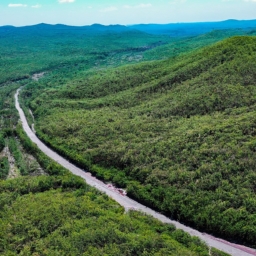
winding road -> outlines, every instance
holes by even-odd
[[[106,184],[92,176],[91,174],[79,168],[72,164],[52,150],[48,147],[41,141],[37,137],[31,129],[28,124],[24,113],[19,104],[18,98],[20,90],[19,88],[15,95],[15,106],[19,113],[23,128],[26,133],[31,140],[37,145],[39,149],[49,157],[60,164],[64,167],[69,170],[74,174],[83,178],[86,182],[88,184],[105,193],[110,197],[117,202],[127,210],[131,209],[135,209],[152,216],[164,223],[174,224],[176,228],[181,229],[193,236],[197,237],[204,241],[210,248],[213,247],[234,256],[249,256],[253,255],[256,256],[256,250],[243,246],[236,244],[231,243],[221,239],[216,238],[207,234],[200,232],[184,225],[178,222],[174,221],[159,213],[133,200],[126,196],[122,195],[115,190],[112,189]]]

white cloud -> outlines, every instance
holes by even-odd
[[[142,3],[143,4],[133,5],[125,5],[122,7],[126,9],[139,8],[148,8],[152,7],[152,4],[150,3],[146,4]]]
[[[25,4],[9,4],[8,7],[27,7],[27,5]]]
[[[170,4],[182,4],[188,1],[186,0],[172,0],[174,1],[170,2]]]
[[[111,12],[116,11],[119,9],[117,7],[111,6],[112,7],[108,7],[104,9],[101,9],[100,12]]]
[[[145,4],[142,3],[142,4],[137,5],[134,7],[139,8],[147,8],[152,7],[152,4],[151,3]]]
[[[256,0],[243,0],[246,2],[256,2]]]
[[[58,2],[62,4],[63,3],[72,3],[76,1],[74,0],[58,0]]]
[[[41,8],[43,6],[39,4],[31,6],[33,8]]]

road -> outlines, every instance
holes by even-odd
[[[60,164],[64,167],[69,170],[75,175],[82,177],[86,182],[88,184],[105,193],[110,197],[117,202],[127,210],[131,209],[135,209],[152,216],[164,223],[174,224],[176,228],[181,229],[193,236],[197,237],[204,241],[209,247],[213,247],[225,252],[231,255],[236,256],[249,256],[253,255],[256,256],[256,250],[243,246],[235,244],[229,242],[198,231],[182,224],[176,221],[174,221],[159,213],[133,200],[126,196],[121,195],[121,194],[107,186],[108,185],[92,176],[91,174],[77,167],[59,155],[48,147],[42,142],[38,139],[34,132],[30,129],[23,111],[19,104],[18,98],[20,90],[19,88],[15,95],[15,106],[19,113],[20,118],[24,130],[30,139],[37,145],[39,149],[43,152],[49,157]]]

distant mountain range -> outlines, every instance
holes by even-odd
[[[256,20],[235,20],[231,19],[226,21],[214,22],[208,22],[186,23],[155,24],[142,24],[123,26],[125,25],[109,25],[107,26],[99,24],[95,24],[88,26],[71,26],[60,24],[52,25],[43,23],[35,25],[22,27],[6,26],[0,27],[0,33],[16,30],[23,31],[46,30],[44,29],[60,31],[76,30],[85,32],[96,33],[117,33],[135,30],[151,34],[161,34],[168,35],[172,37],[179,36],[193,36],[201,34],[210,32],[214,30],[233,29],[249,29],[256,28]]]
[[[233,29],[249,29],[256,28],[256,20],[225,20],[227,21],[213,22],[209,22],[187,23],[180,23],[162,24],[164,25],[156,24],[143,24],[128,26],[131,28],[139,30],[147,33],[154,34],[167,34],[171,36],[182,36],[197,35],[210,32],[214,30]]]
[[[9,26],[4,26],[0,27],[0,32],[6,30],[4,31],[11,30],[46,30],[44,29],[53,30],[66,30],[64,31],[70,30],[74,31],[75,30],[93,32],[122,32],[131,30],[134,29],[123,25],[109,25],[107,26],[99,24],[95,24],[88,26],[72,26],[61,24],[52,25],[50,24],[40,23],[40,24],[28,26],[21,27]]]

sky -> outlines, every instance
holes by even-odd
[[[247,20],[256,19],[256,0],[0,0],[0,26],[5,25],[23,26],[41,23],[75,25],[79,26],[86,25],[90,25],[96,23],[107,25],[112,24],[123,24],[123,25],[156,23],[160,24],[184,22],[220,21],[230,19]]]

